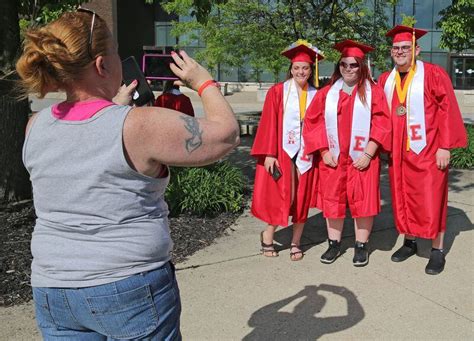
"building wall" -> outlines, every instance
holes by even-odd
[[[93,0],[83,3],[83,6],[91,10],[93,10],[98,14],[105,20],[115,39],[117,40],[117,15],[116,6],[117,0]]]
[[[155,14],[153,5],[145,4],[144,0],[117,0],[117,15],[118,31],[119,53],[122,58],[133,56],[140,62],[143,54],[143,46],[154,46],[154,22]]]
[[[170,34],[171,20],[191,20],[191,18],[180,18],[170,15],[163,11],[158,0],[152,5],[145,4],[144,0],[91,0],[84,5],[94,10],[104,18],[111,29],[119,44],[119,52],[122,58],[132,55],[141,61],[145,46],[156,47],[160,52],[162,48],[174,45],[176,41]],[[399,0],[397,5],[393,6],[379,0],[366,0],[367,7],[384,6],[387,17],[387,23],[391,26],[402,23],[402,14],[409,16],[414,16],[417,21],[416,27],[425,29],[429,31],[427,35],[419,40],[422,51],[420,56],[423,60],[443,66],[451,74],[454,85],[461,89],[472,89],[474,85],[474,54],[469,51],[461,55],[452,55],[447,51],[439,48],[439,43],[441,32],[436,25],[440,18],[438,12],[451,4],[453,0]],[[232,68],[220,64],[216,72],[220,81],[227,81],[248,82],[253,80],[252,72],[248,66],[243,66],[239,68]],[[332,73],[334,66],[330,63],[323,62],[320,66],[320,76],[327,76]],[[261,77],[264,82],[274,82],[273,75],[265,71]],[[192,55],[204,46],[189,46],[184,48]],[[381,71],[376,71],[374,75],[376,78]]]

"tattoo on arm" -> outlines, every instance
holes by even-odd
[[[179,116],[185,123],[185,128],[191,133],[191,137],[185,140],[185,147],[189,154],[198,149],[202,144],[202,131],[199,126],[199,121],[193,117],[187,116]]]

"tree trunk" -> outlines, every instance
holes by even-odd
[[[19,24],[18,15],[18,4],[17,0],[0,0],[0,34],[2,38],[0,41],[0,200],[6,200],[11,201],[25,199],[31,197],[31,185],[29,181],[29,177],[22,163],[22,146],[25,136],[24,134],[30,110],[28,100],[17,100],[13,92],[16,75],[12,73],[19,50],[20,44]]]
[[[25,130],[30,109],[28,100],[18,100],[10,95],[0,95],[0,200],[13,201],[31,198],[31,186],[28,174],[22,163],[22,147],[25,135]],[[12,86],[13,80],[0,80],[0,90],[6,86]]]

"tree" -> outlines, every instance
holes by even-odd
[[[46,1],[36,0],[1,0],[0,5],[0,33],[2,37],[0,41],[0,200],[18,200],[31,197],[31,187],[28,175],[22,163],[22,149],[25,129],[30,111],[28,99],[19,99],[14,90],[17,78],[15,71],[15,64],[20,51],[21,41],[21,35],[20,26],[24,28],[34,25],[43,24],[57,18],[62,11],[69,9],[81,2],[76,0],[50,0]]]
[[[306,39],[325,53],[327,60],[335,61],[340,55],[330,47],[338,40],[352,38],[377,47],[377,51],[372,59],[379,68],[385,69],[388,48],[387,41],[383,34],[388,28],[383,6],[379,4],[373,9],[369,9],[364,0],[238,0],[214,1],[206,0],[213,5],[204,21],[194,20],[174,24],[173,33],[180,37],[180,45],[194,45],[198,42],[206,46],[204,51],[197,53],[196,57],[211,67],[221,63],[238,67],[247,63],[257,70],[266,69],[271,71],[277,80],[278,75],[288,63],[279,53],[290,43],[299,39]],[[173,0],[164,5],[167,11],[183,16],[189,15],[196,11],[195,4],[198,0]],[[393,0],[384,2],[393,4]]]
[[[437,22],[437,27],[442,29],[440,44],[440,47],[453,51],[459,52],[465,50],[474,48],[474,0],[453,0],[452,4],[440,12],[441,20]]]

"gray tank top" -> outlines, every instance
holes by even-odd
[[[23,148],[23,160],[32,180],[34,203],[37,219],[32,237],[31,248],[33,257],[31,283],[35,287],[83,287],[103,284],[122,279],[134,274],[155,269],[169,261],[172,245],[168,224],[168,208],[163,196],[170,178],[152,178],[141,174],[132,169],[125,159],[122,138],[122,132],[125,119],[131,107],[114,105],[104,109],[89,119],[81,121],[67,121],[54,118],[50,107],[39,112],[28,133]]]

